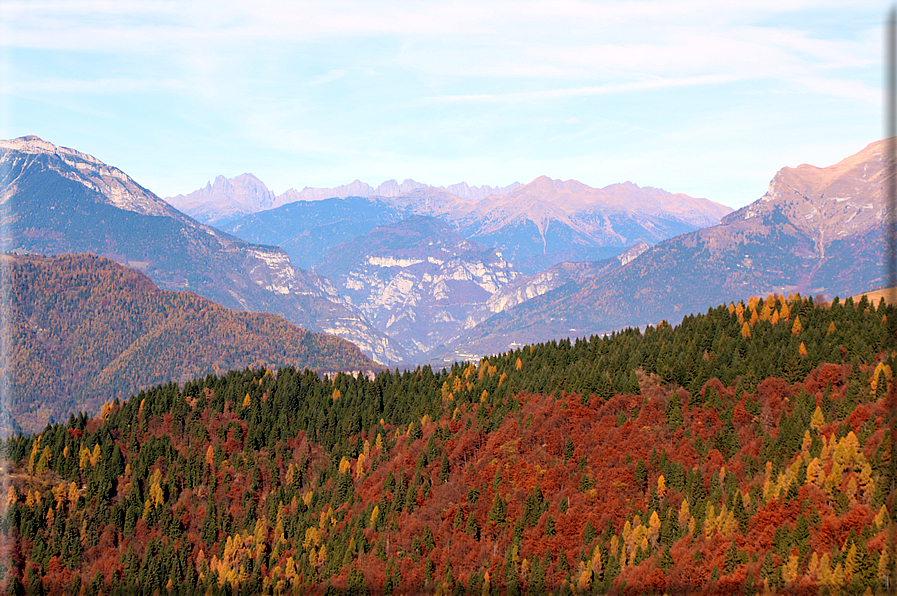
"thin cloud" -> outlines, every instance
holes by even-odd
[[[731,75],[711,75],[707,76],[688,77],[672,79],[655,78],[649,80],[584,87],[491,94],[472,94],[437,96],[423,98],[414,103],[422,105],[442,103],[468,103],[525,102],[539,100],[630,93],[672,88],[705,85],[715,85],[733,82],[742,79]]]
[[[34,94],[56,94],[61,93],[84,94],[100,94],[104,95],[166,90],[182,90],[186,87],[181,81],[174,79],[165,80],[153,79],[114,78],[84,80],[60,78],[44,78],[33,80],[13,82],[6,86],[5,92],[11,94],[29,95]]]
[[[330,71],[324,75],[313,79],[309,81],[309,85],[319,85],[331,82],[342,78],[346,75],[346,71],[342,69],[336,69]]]

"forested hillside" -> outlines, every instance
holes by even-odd
[[[428,368],[367,378],[341,374],[329,379],[291,368],[246,370],[158,387],[104,406],[98,419],[79,416],[36,435],[6,440],[10,486],[2,502],[4,545],[2,586],[8,593],[217,594],[326,593],[366,594],[721,593],[860,593],[886,589],[891,568],[890,417],[894,402],[892,342],[897,314],[891,305],[836,301],[824,309],[803,298],[769,296],[687,317],[675,329],[666,324],[589,339],[546,343],[437,372]]]
[[[300,366],[325,371],[348,370],[380,370],[356,346],[340,338],[305,331],[274,315],[231,311],[191,292],[171,292],[158,289],[144,274],[99,257],[81,254],[49,258],[4,256],[2,266],[9,270],[9,296],[0,306],[10,348],[2,356],[4,369],[10,371],[10,412],[27,432],[41,431],[50,419],[65,420],[74,411],[96,412],[104,403],[171,380],[183,383],[198,376],[248,367]]]

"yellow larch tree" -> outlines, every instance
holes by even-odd
[[[658,542],[661,525],[659,517],[656,511],[653,511],[649,519],[648,528],[648,539],[652,546],[652,547],[656,548]]]
[[[667,490],[664,475],[660,474],[657,480],[657,494],[659,498],[663,498],[666,494]]]
[[[885,380],[885,388],[887,383],[891,381],[893,377],[892,371],[889,365],[884,364],[883,362],[879,362],[874,370],[870,383],[870,388],[873,399],[877,398],[877,389],[880,383],[881,376],[884,376]]]
[[[782,567],[782,578],[787,586],[793,584],[796,580],[798,576],[798,565],[799,561],[797,555],[791,554],[787,561]]]
[[[820,488],[822,488],[827,478],[824,469],[824,465],[818,457],[812,459],[808,465],[806,476],[806,484],[812,484]]]
[[[825,418],[820,406],[817,405],[811,418],[810,427],[820,433],[822,427],[825,423]]]
[[[779,311],[780,315],[780,319],[787,322],[790,318],[790,308],[787,302],[782,301]]]

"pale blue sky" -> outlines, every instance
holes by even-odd
[[[543,175],[599,186],[626,181],[707,198],[736,207],[761,197],[778,168],[801,164],[830,165],[881,137],[882,24],[889,5],[883,2],[769,1],[653,1],[631,2],[473,0],[469,1],[287,1],[0,0],[0,139],[35,134],[55,144],[76,148],[120,168],[161,197],[194,190],[219,174],[255,173],[277,194],[291,187],[340,185],[358,178],[374,185],[388,178],[410,178],[435,185],[524,183]]]

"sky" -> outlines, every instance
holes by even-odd
[[[803,164],[829,166],[882,137],[882,31],[889,5],[883,2],[806,0],[705,1],[701,0],[616,1],[555,0],[381,1],[0,0],[0,139],[35,134],[54,144],[75,148],[119,168],[161,197],[191,192],[217,177],[252,172],[278,195],[290,188],[338,186],[359,179],[374,186],[387,179],[412,179],[434,185],[526,183],[542,175],[600,187],[625,181],[706,198],[737,208],[761,197],[779,168]]]

